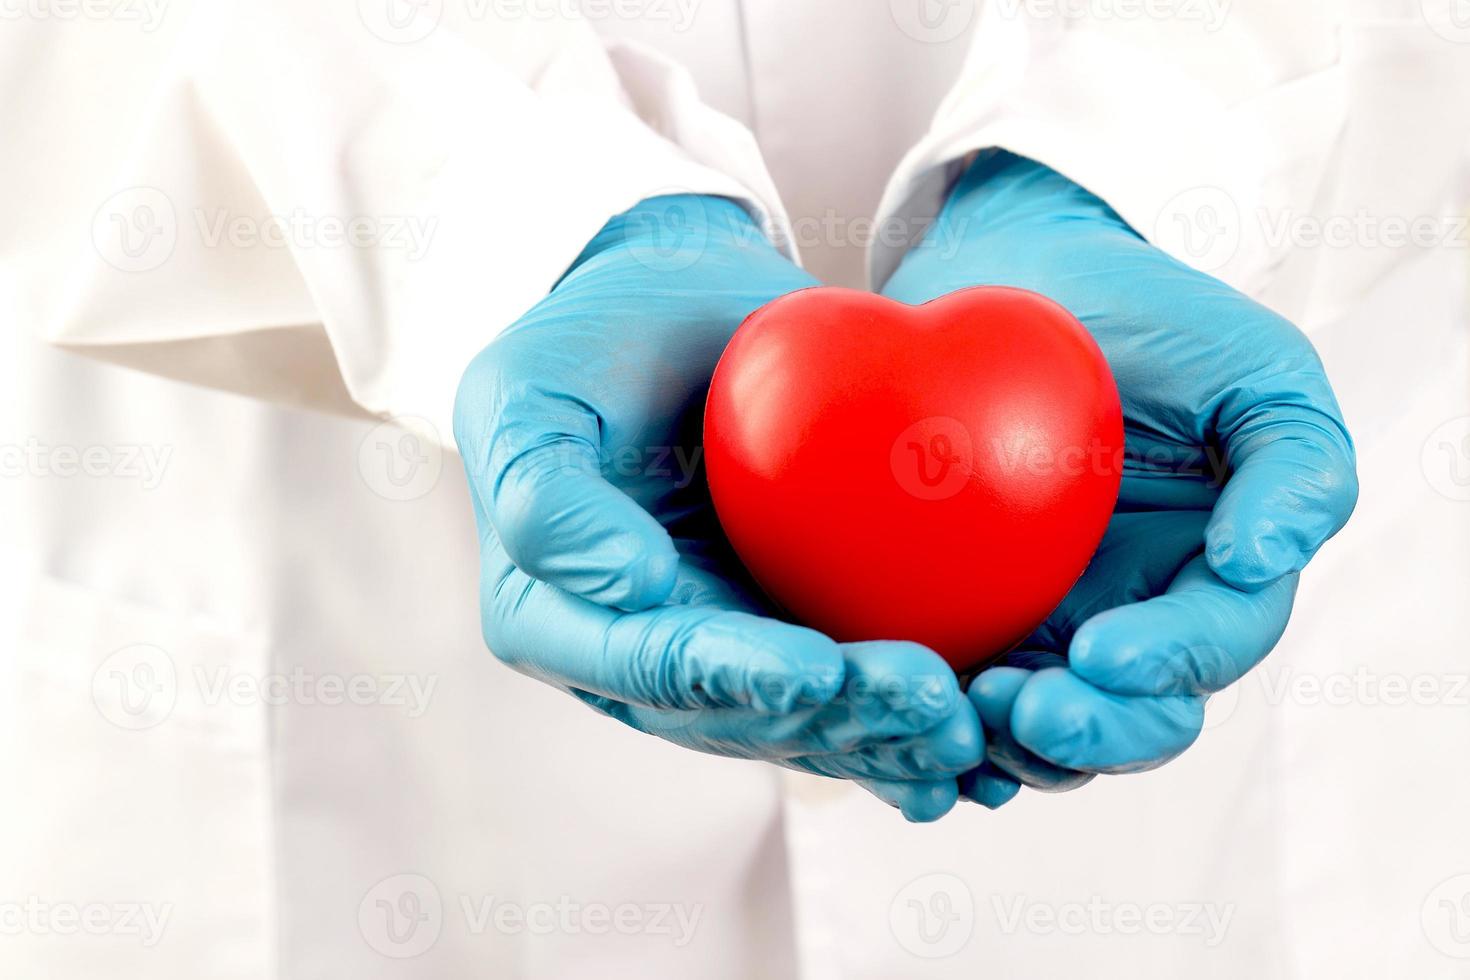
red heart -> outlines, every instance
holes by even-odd
[[[1101,351],[1079,322],[1061,306],[1029,290],[976,286],[915,307],[851,289],[813,288],[783,296],[753,313],[736,332],[714,372],[705,419],[706,466],[713,500],[724,529],[740,558],[770,597],[797,619],[840,640],[903,639],[928,644],[958,670],[979,666],[1017,645],[1057,606],[1083,571],[1100,542],[1116,500],[1122,471],[1123,425],[1117,389]]]

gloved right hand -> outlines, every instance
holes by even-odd
[[[1100,346],[1117,380],[1125,424],[1123,475],[1114,517],[1091,564],[1057,609],[999,666],[982,673],[969,692],[987,728],[989,763],[965,782],[967,795],[989,806],[1005,802],[1022,784],[1054,791],[1074,788],[1095,773],[1139,772],[1165,764],[1188,748],[1203,729],[1205,698],[1238,681],[1271,651],[1287,626],[1300,572],[1348,518],[1358,497],[1354,449],[1320,360],[1309,341],[1283,317],[1151,245],[1099,197],[1040,163],[994,148],[981,151],[952,191],[938,221],[885,285],[885,296],[918,304],[974,284],[1015,286],[1042,292],[1073,312]]]
[[[703,402],[715,364],[731,335],[749,313],[779,295],[816,284],[772,247],[740,206],[718,197],[672,196],[651,199],[608,222],[549,295],[477,356],[460,382],[454,431],[465,464],[482,545],[481,609],[484,637],[493,653],[515,669],[561,688],[632,727],[689,748],[857,781],[915,821],[937,820],[957,802],[957,776],[978,765],[985,751],[978,716],[945,661],[925,647],[901,642],[839,644],[820,633],[773,618],[720,532],[703,477],[700,440]]]

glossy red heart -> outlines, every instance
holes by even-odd
[[[761,587],[795,619],[841,640],[900,639],[924,642],[960,671],[996,658],[1020,642],[1057,606],[1085,568],[1101,540],[1116,500],[1122,471],[1123,425],[1117,388],[1101,351],[1079,322],[1061,306],[1029,290],[976,286],[915,307],[851,289],[813,288],[781,297],[752,314],[736,332],[714,372],[705,419],[706,468],[716,511],[732,545]]]

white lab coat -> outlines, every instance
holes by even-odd
[[[1470,32],[1443,4],[1313,2],[1155,5],[1061,4],[724,0],[583,2],[137,3],[106,9],[30,4],[2,24],[0,293],[15,352],[1,408],[11,651],[0,688],[0,974],[9,977],[810,977],[1470,977],[1470,867],[1466,634],[1470,634],[1470,407],[1465,199]],[[1293,627],[1269,662],[1211,705],[1209,731],[1169,768],[913,827],[850,786],[692,754],[635,734],[502,667],[480,647],[475,538],[447,419],[458,374],[471,355],[539,298],[608,216],[653,193],[686,190],[742,199],[776,242],[830,282],[882,281],[971,150],[995,144],[1044,160],[1105,197],[1142,232],[1292,316],[1318,343],[1358,440],[1363,490],[1358,516],[1306,574]],[[1426,216],[1440,229],[1420,244],[1311,243],[1310,229],[1366,214],[1370,228]]]

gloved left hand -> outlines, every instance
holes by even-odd
[[[1120,497],[1098,555],[1060,607],[1001,665],[981,673],[968,690],[987,729],[988,761],[961,781],[966,795],[993,808],[1013,797],[1022,783],[1053,792],[1077,787],[1097,773],[1133,772],[1156,767],[1183,752],[1201,732],[1206,695],[1232,684],[1271,650],[1287,625],[1299,573],[1323,543],[1347,522],[1358,493],[1353,447],[1315,350],[1289,321],[1150,245],[1099,198],[1041,164],[993,149],[980,154],[953,191],[938,221],[885,286],[885,296],[918,304],[961,288],[987,284],[1025,287],[1058,301],[1079,319],[1101,347],[1118,383],[1125,420],[1125,463]]]
[[[725,199],[672,195],[652,199],[609,221],[546,299],[498,336],[466,370],[456,403],[455,434],[464,460],[482,542],[482,627],[491,652],[518,670],[558,687],[629,726],[690,749],[855,780],[914,820],[934,820],[956,804],[958,775],[978,764],[984,752],[978,716],[941,657],[917,644],[894,642],[838,644],[815,631],[773,618],[724,538],[711,505],[700,457],[703,402],[716,361],[743,317],[771,299],[815,282],[773,248],[742,208]]]

